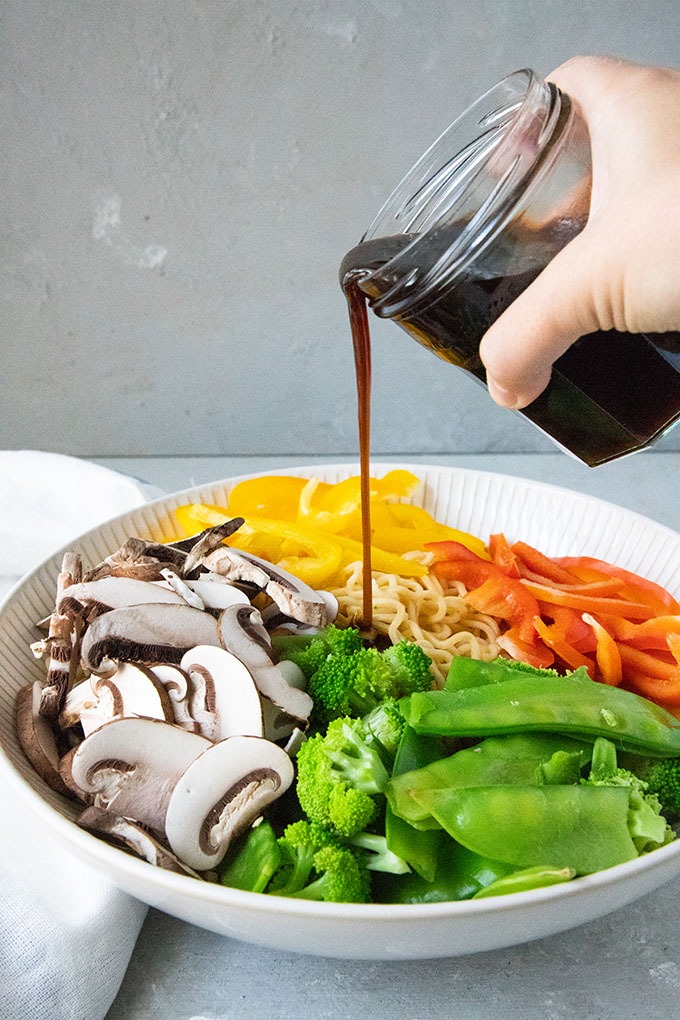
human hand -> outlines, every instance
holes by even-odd
[[[528,288],[505,311],[488,330],[479,346],[490,394],[500,405],[520,409],[537,397],[548,384],[553,363],[579,337],[598,330],[617,330],[631,333],[680,331],[680,71],[664,68],[645,67],[610,58],[585,57],[570,60],[548,76],[579,107],[590,132],[592,152],[592,195],[587,227],[561,250]]]

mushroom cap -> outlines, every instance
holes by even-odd
[[[168,802],[165,825],[168,842],[174,853],[186,864],[198,871],[210,870],[219,864],[233,839],[248,828],[267,806],[283,794],[291,785],[294,775],[293,763],[287,753],[276,744],[258,737],[248,736],[232,736],[211,746],[191,763],[179,779]]]

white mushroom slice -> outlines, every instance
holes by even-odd
[[[72,793],[66,786],[59,773],[59,752],[55,735],[49,723],[40,713],[41,684],[36,681],[23,687],[18,693],[15,706],[17,732],[20,744],[26,756],[42,779],[56,792],[72,797]]]
[[[202,559],[202,564],[208,569],[229,578],[251,582],[266,592],[284,614],[303,623],[321,627],[327,625],[328,615],[326,601],[319,593],[286,571],[257,556],[225,546],[220,546]]]
[[[108,576],[71,585],[61,593],[57,601],[57,611],[64,614],[82,615],[87,612],[90,617],[115,609],[147,603],[165,603],[184,604],[184,600],[177,592],[161,588],[152,582],[124,576]]]
[[[139,664],[127,663],[120,663],[113,674],[90,677],[90,686],[97,699],[96,706],[82,708],[80,721],[86,737],[95,729],[114,718],[137,717],[145,717],[174,723],[174,714],[171,700],[163,684],[152,671]]]
[[[64,783],[85,802],[132,819],[159,832],[163,831],[167,804],[178,778],[193,760],[211,745],[205,738],[168,723],[148,718],[123,718],[108,722],[95,730],[80,744],[61,759],[59,771]]]
[[[284,614],[276,603],[271,603],[261,611],[264,625],[270,632],[277,631],[283,631],[309,635],[313,635],[320,632],[323,627],[301,622]],[[331,592],[320,590],[316,593],[322,597],[326,605],[326,620],[324,627],[336,621],[339,609],[338,600]]]
[[[199,595],[189,587],[181,577],[174,571],[168,568],[163,568],[161,571],[162,576],[173,591],[181,597],[184,602],[193,607],[201,610],[205,610],[205,604]]]
[[[263,625],[260,613],[254,606],[237,606],[224,609],[219,619],[219,631],[222,644],[247,666],[261,694],[298,722],[307,720],[313,707],[312,698],[305,692],[289,685],[278,667],[274,662],[269,636]]]
[[[79,621],[72,621],[70,617],[61,613],[56,608],[50,618],[49,631],[44,646],[49,652],[49,661],[47,673],[40,700],[40,714],[52,720],[57,719],[67,693],[73,682],[76,672],[79,655],[81,626]],[[82,572],[82,563],[79,555],[68,551],[63,557],[60,571],[57,578],[57,603],[65,590],[81,580]]]
[[[224,856],[231,842],[260,816],[265,808],[284,793],[292,783],[294,772],[290,757],[277,745],[261,738],[249,736],[233,736],[212,746],[197,758],[188,767],[177,783],[168,803],[165,824],[166,835],[171,849],[184,863],[200,872],[216,867]]]
[[[235,604],[249,604],[250,600],[243,591],[226,578],[214,573],[204,573],[194,580],[187,580],[185,585],[199,596],[207,609],[221,610]]]
[[[113,610],[98,617],[86,628],[81,649],[83,665],[95,673],[105,657],[116,659],[149,663],[160,661],[178,663],[189,648],[199,644],[220,644],[216,622],[213,616],[185,604],[179,605],[169,604],[148,604]]]
[[[183,657],[180,666],[189,676],[196,689],[202,686],[205,691],[205,717],[199,731],[210,740],[218,741],[234,735],[248,735],[261,737],[263,733],[262,711],[259,694],[251,673],[241,660],[224,648],[204,645],[190,649]]]
[[[78,724],[82,713],[96,709],[98,698],[94,692],[89,677],[76,685],[68,693],[59,716],[59,724],[62,729],[70,729]]]
[[[171,700],[175,724],[194,732],[199,732],[199,726],[193,717],[190,710],[191,682],[188,674],[177,665],[168,663],[153,663],[149,667],[164,686]]]
[[[151,864],[160,868],[202,880],[202,876],[182,863],[176,856],[136,822],[95,807],[87,807],[77,819],[77,824],[84,829],[130,851],[137,856]]]

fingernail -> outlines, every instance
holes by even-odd
[[[487,388],[494,401],[501,406],[508,408],[516,408],[518,405],[519,395],[498,384],[491,376],[487,376]]]

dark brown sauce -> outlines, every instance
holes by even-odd
[[[360,460],[360,479],[362,534],[362,626],[367,629],[372,626],[372,580],[370,486],[370,428],[371,406],[371,344],[366,295],[361,291],[355,274],[347,274],[343,281],[343,288],[347,299],[355,362]]]

